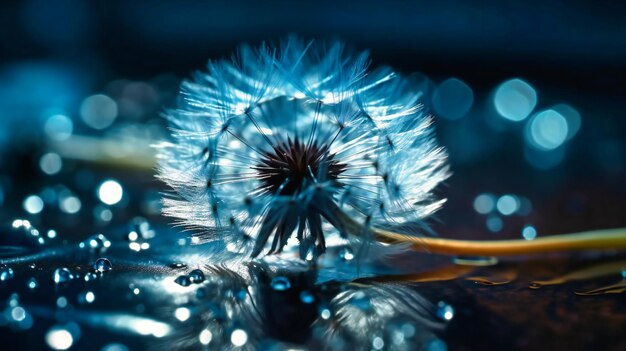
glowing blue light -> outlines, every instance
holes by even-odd
[[[524,81],[520,79],[511,79],[501,84],[497,89],[494,98],[494,103],[496,111],[503,117],[512,121],[520,121],[525,119],[532,111],[535,107],[537,102],[537,94],[534,88]]]
[[[511,215],[519,209],[520,203],[516,196],[510,195],[502,195],[498,200],[496,205],[498,210],[501,214],[506,216]]]
[[[566,119],[559,113],[552,109],[548,109],[537,114],[530,120],[526,137],[530,144],[541,150],[552,150],[557,148],[563,144],[566,140],[568,135],[568,124]]]
[[[235,329],[231,334],[231,342],[234,346],[238,346],[238,347],[242,346],[246,344],[248,340],[248,336],[246,332],[242,329]]]
[[[89,126],[95,129],[104,129],[111,125],[117,117],[118,113],[118,107],[114,100],[107,96],[102,94],[97,94],[87,97],[82,103],[80,109],[80,115],[84,122]]]
[[[466,84],[460,80],[455,78],[450,78],[439,85],[433,93],[432,100],[433,106],[438,115],[445,118],[454,120],[464,117],[472,106],[474,98],[472,89]]]
[[[102,202],[108,205],[113,205],[117,203],[122,199],[123,195],[123,189],[121,185],[117,181],[113,180],[107,180],[102,183],[99,187],[98,194],[99,197]]]
[[[44,207],[44,203],[42,199],[38,196],[36,195],[31,195],[26,198],[23,203],[23,209],[32,214],[36,214],[40,213],[43,209]]]
[[[486,225],[489,231],[494,232],[498,232],[502,230],[503,226],[503,222],[501,218],[497,216],[489,216],[486,221]]]
[[[72,120],[68,117],[64,115],[60,114],[55,114],[48,118],[44,125],[44,130],[51,139],[60,141],[68,139],[72,135],[73,129],[73,124]]]
[[[532,240],[536,238],[537,234],[537,233],[536,229],[532,226],[528,225],[529,226],[525,226],[522,231],[522,235],[525,240]]]
[[[473,204],[475,211],[481,214],[487,214],[493,211],[495,207],[495,195],[484,193],[477,196],[474,201]]]
[[[571,106],[567,104],[559,104],[552,107],[551,109],[559,113],[566,119],[568,127],[567,140],[571,139],[578,131],[581,126],[581,115],[576,109]]]
[[[54,153],[46,153],[40,158],[39,165],[43,172],[49,175],[53,175],[59,172],[62,168],[62,159],[58,154]]]
[[[46,342],[51,349],[56,350],[64,350],[69,349],[72,345],[74,341],[72,334],[67,330],[63,328],[54,326],[47,333],[45,337]]]

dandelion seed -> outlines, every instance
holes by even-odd
[[[258,49],[243,47],[234,61],[223,60],[208,63],[208,72],[196,74],[193,81],[183,82],[180,106],[166,113],[173,131],[172,141],[159,145],[159,175],[174,191],[164,198],[164,213],[175,218],[186,227],[204,230],[203,240],[221,240],[230,249],[225,251],[255,256],[281,252],[290,238],[295,237],[299,243],[300,258],[316,258],[325,251],[328,235],[339,235],[353,241],[368,242],[372,236],[367,227],[388,228],[409,235],[424,234],[423,219],[438,209],[444,201],[433,198],[432,190],[448,176],[445,152],[434,141],[430,119],[418,99],[423,93],[412,86],[410,82],[386,67],[368,71],[367,53],[350,55],[342,44],[304,43],[291,37],[278,49],[263,45]],[[363,234],[354,236],[356,222]]]

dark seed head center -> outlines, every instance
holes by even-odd
[[[336,181],[339,176],[345,169],[345,164],[338,162],[325,144],[319,145],[314,142],[306,144],[296,139],[287,138],[288,140],[273,146],[272,150],[264,153],[259,164],[255,168],[261,181],[263,189],[272,194],[289,195],[295,194],[302,190],[305,185],[317,181]]]

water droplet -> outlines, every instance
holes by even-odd
[[[30,278],[27,282],[27,286],[29,289],[33,289],[37,288],[39,284],[35,278]]]
[[[14,272],[12,268],[8,267],[3,267],[1,268],[0,269],[0,281],[7,281],[13,278],[14,276]]]
[[[93,265],[94,272],[95,271],[101,273],[112,270],[112,265],[110,261],[106,258],[99,258]]]
[[[338,254],[339,254],[340,259],[341,259],[345,261],[351,261],[354,257],[354,255],[351,248],[346,246],[341,249],[340,250]]]
[[[437,306],[437,311],[436,313],[438,317],[444,320],[449,321],[453,318],[455,313],[454,308],[450,305],[442,301],[440,301]]]
[[[205,280],[205,276],[203,272],[199,269],[195,269],[189,273],[189,277],[191,281],[191,282],[196,284],[201,283]]]
[[[62,267],[56,269],[53,274],[53,281],[57,284],[61,284],[66,283],[72,279],[73,279],[73,276],[71,272],[66,268]]]
[[[303,303],[308,304],[310,304],[314,302],[315,298],[313,294],[309,291],[305,290],[300,293],[300,299]]]
[[[168,265],[170,266],[169,267],[173,269],[179,269],[186,268],[187,266],[186,264],[182,263],[172,263]]]
[[[188,286],[192,284],[192,282],[189,276],[185,275],[181,275],[176,278],[174,282],[180,285],[185,287]]]
[[[331,316],[331,311],[327,308],[322,308],[320,311],[320,317],[325,320],[328,320]]]
[[[281,277],[276,277],[272,279],[271,284],[272,289],[276,290],[277,291],[283,291],[287,290],[291,288],[291,284],[288,278],[280,276]]]

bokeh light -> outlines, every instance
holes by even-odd
[[[40,213],[43,209],[44,207],[44,203],[42,199],[38,196],[36,195],[31,195],[26,198],[23,203],[23,207],[25,211],[32,214],[36,214]]]
[[[108,205],[113,205],[118,203],[122,199],[123,195],[123,189],[119,182],[112,180],[107,180],[100,185],[98,189],[98,196],[100,200],[104,203]]]
[[[558,112],[552,109],[548,109],[535,114],[529,122],[526,135],[526,140],[533,146],[541,150],[552,150],[557,148],[565,142],[568,136],[568,124],[566,119]]]
[[[513,121],[521,121],[528,117],[537,104],[537,94],[535,90],[531,85],[524,81],[516,78],[507,81],[501,84],[496,90],[494,98],[494,103],[496,111],[504,118]]]
[[[65,350],[70,348],[74,342],[72,334],[67,330],[63,328],[57,327],[52,327],[47,333],[45,337],[46,342],[51,349],[56,350]]]
[[[102,94],[97,94],[85,98],[82,103],[80,109],[80,115],[84,122],[89,126],[95,129],[103,129],[109,127],[115,120],[118,114],[118,107],[114,100],[107,96]]]
[[[40,158],[39,165],[43,172],[49,175],[53,175],[58,173],[62,168],[62,159],[58,154],[54,153],[46,153]]]
[[[73,129],[73,124],[72,120],[68,117],[62,114],[55,114],[47,119],[44,125],[44,131],[51,139],[59,141],[66,140],[72,135]]]
[[[449,119],[454,120],[461,118],[467,114],[473,104],[474,96],[472,89],[462,81],[456,78],[450,78],[441,83],[435,90],[432,97],[433,108],[439,116]]]

